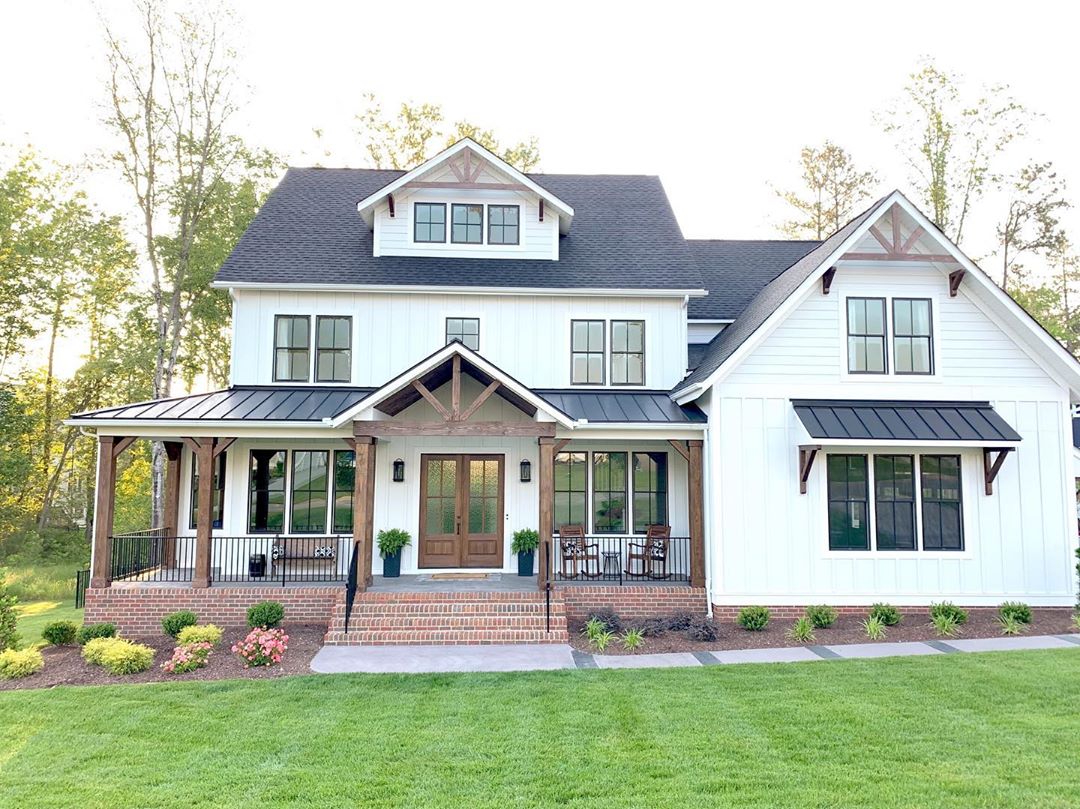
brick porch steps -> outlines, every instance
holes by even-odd
[[[551,632],[547,631],[546,604],[543,592],[380,593],[358,593],[352,610],[348,634],[344,630],[344,603],[335,607],[325,642],[329,645],[480,645],[534,643],[566,643],[568,639],[565,606],[561,595],[553,591],[551,601]]]

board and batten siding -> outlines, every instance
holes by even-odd
[[[945,274],[933,267],[840,267],[828,296],[816,288],[712,391],[708,399],[711,502],[709,520],[712,603],[807,604],[865,605],[883,599],[901,605],[922,605],[946,599],[970,605],[995,605],[1010,598],[1038,605],[1070,605],[1075,597],[1076,520],[1068,391],[974,301],[963,293],[950,299]],[[829,551],[825,452],[883,453],[961,454],[965,548],[963,552],[837,552]],[[1017,452],[1008,455],[989,496],[984,493],[981,449],[859,447],[827,448],[816,458],[805,495],[798,492],[798,445],[807,440],[790,401],[799,398],[987,400],[1024,438]],[[848,376],[846,370],[844,298],[848,296],[932,298],[936,371],[932,377]]]
[[[353,320],[352,386],[381,386],[444,345],[446,318],[473,317],[480,319],[480,354],[529,387],[570,387],[570,332],[573,319],[638,319],[646,321],[646,389],[671,389],[684,375],[687,349],[685,307],[681,298],[597,296],[500,295],[236,290],[234,306],[232,384],[273,384],[273,331],[275,315],[311,315],[329,315],[350,315]],[[607,330],[606,348],[610,352],[610,324]]]

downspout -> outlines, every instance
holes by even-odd
[[[712,600],[712,584],[713,580],[711,562],[712,549],[711,532],[712,490],[711,433],[708,421],[704,433],[702,450],[703,458],[703,534],[705,581],[707,617],[711,619],[713,615]]]

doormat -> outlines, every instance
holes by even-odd
[[[485,580],[489,578],[489,574],[459,573],[437,573],[430,576],[431,580]]]

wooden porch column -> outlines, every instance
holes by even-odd
[[[192,588],[208,588],[211,583],[211,554],[213,517],[214,439],[204,437],[198,439],[188,438],[184,442],[192,449],[199,472],[197,499],[199,505],[196,523],[196,540]]]
[[[353,506],[353,535],[355,550],[358,558],[357,592],[365,591],[372,581],[372,543],[375,465],[375,439],[371,436],[357,435],[352,442],[355,452],[355,464]]]
[[[169,569],[176,567],[176,540],[179,524],[179,504],[181,488],[181,474],[182,442],[163,442],[167,460],[164,499],[164,509],[162,529],[164,540],[162,567]]]
[[[90,585],[93,589],[110,587],[111,566],[110,562],[109,539],[112,534],[115,496],[116,470],[116,454],[115,449],[118,438],[111,436],[99,436],[98,465],[94,527],[93,561]]]
[[[550,437],[539,437],[539,511],[538,586],[541,591],[545,590],[550,576],[549,565],[553,530],[554,468],[555,439]]]
[[[703,440],[691,440],[687,442],[689,455],[688,460],[688,499],[690,543],[690,582],[692,587],[701,588],[705,586],[703,498]]]

